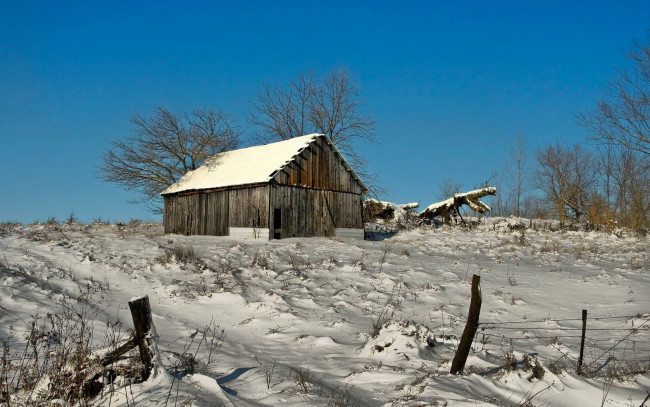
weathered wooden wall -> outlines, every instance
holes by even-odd
[[[228,191],[229,195],[229,206],[228,227],[255,227],[268,228],[269,210],[269,185],[259,187],[240,189],[235,189]]]
[[[203,193],[184,196],[180,195],[164,196],[164,202],[163,223],[165,233],[170,233],[200,235],[219,235],[223,236],[228,234],[228,228],[229,194],[227,190],[217,192]]]
[[[201,192],[185,195],[169,195],[164,197],[164,206],[163,221],[165,233],[189,234],[194,235],[212,235],[223,236],[228,235],[228,227],[253,227],[268,228],[269,187],[266,185],[259,187],[236,189],[208,192]]]
[[[308,187],[318,189],[349,192],[360,194],[363,187],[346,167],[343,163],[342,157],[336,153],[322,137],[318,137],[310,146],[305,149],[290,163],[281,171],[275,175],[274,180],[277,184],[286,185],[295,185]]]
[[[271,187],[270,196],[270,230],[282,229],[281,237],[335,236],[335,228],[352,228],[359,229],[363,227],[361,215],[363,198],[361,194],[357,194],[289,186],[276,185]],[[275,208],[280,208],[282,213],[281,220],[282,225],[274,225],[273,213]]]

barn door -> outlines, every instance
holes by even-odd
[[[281,208],[275,208],[273,214],[273,228],[274,226],[273,234],[273,238],[276,239],[281,239],[282,235],[282,212]]]
[[[189,235],[192,234],[192,220],[193,222],[192,216],[192,212],[190,211],[186,216],[186,220],[184,233],[185,235]]]

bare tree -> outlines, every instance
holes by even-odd
[[[615,202],[615,210],[620,224],[631,228],[637,230],[647,227],[650,220],[650,159],[648,156],[636,153],[628,149],[621,150],[615,160],[612,176],[614,179],[614,188],[616,197]]]
[[[333,71],[324,77],[320,86],[315,89],[314,96],[310,101],[309,110],[309,121],[319,133],[327,135],[348,157],[358,160],[359,156],[355,152],[353,143],[358,140],[375,141],[375,122],[373,118],[362,110],[363,104],[359,94],[359,89],[345,70]]]
[[[612,206],[613,197],[614,197],[615,174],[618,158],[618,151],[619,149],[611,145],[599,145],[597,148],[599,163],[599,175],[601,179],[600,181],[603,190],[601,195],[608,205]]]
[[[583,150],[576,144],[571,148],[558,142],[554,145],[551,145],[537,152],[538,167],[536,176],[537,180],[537,186],[545,195],[546,201],[552,205],[561,223],[566,220],[567,208],[571,210],[578,221],[585,211],[585,203],[591,190],[595,183],[596,173],[590,153]]]
[[[587,204],[585,214],[588,223],[595,226],[611,226],[615,219],[616,207],[614,199],[615,184],[615,171],[618,159],[617,152],[620,149],[611,145],[598,145],[595,152],[597,154],[594,158],[598,161],[594,165],[596,168],[596,183],[598,187],[591,191],[587,200]]]
[[[529,172],[528,157],[526,147],[526,132],[520,129],[516,132],[515,137],[511,140],[509,148],[509,158],[507,163],[504,168],[504,174],[508,180],[506,182],[509,187],[512,198],[512,208],[516,216],[521,216],[522,198],[528,187],[528,180]]]
[[[252,104],[252,108],[249,115],[249,123],[256,127],[254,138],[258,143],[267,143],[273,141],[285,140],[315,132],[315,127],[308,121],[312,102],[315,94],[313,73],[309,72],[299,74],[286,85],[281,83],[274,86],[267,83],[263,83],[257,98]]]
[[[454,194],[459,193],[461,188],[462,188],[462,184],[451,179],[452,178],[448,178],[439,183],[438,188],[439,186],[439,192],[438,199],[443,200],[453,197]]]
[[[138,191],[142,196],[141,202],[146,204],[154,212],[160,212],[160,191],[177,181],[187,172],[198,168],[206,158],[217,153],[230,150],[238,146],[240,133],[229,115],[210,108],[196,110],[189,114],[185,113],[176,114],[163,107],[156,107],[151,117],[134,114],[130,119],[135,133],[123,140],[113,141],[110,149],[103,153],[99,167],[100,177],[105,181],[115,183],[128,190]]]
[[[503,184],[502,177],[497,176],[493,178],[492,185],[500,192],[490,199],[485,199],[488,201],[488,205],[493,209],[489,212],[494,216],[506,216],[514,212],[510,207],[510,202],[502,198]]]
[[[633,64],[632,69],[622,71],[617,78],[610,82],[608,88],[604,93],[604,99],[600,101],[595,109],[578,113],[578,122],[590,130],[595,141],[601,143],[624,147],[641,153],[645,155],[650,155],[650,124],[648,120],[650,116],[650,47],[637,44],[633,51],[628,55]]]
[[[256,99],[252,104],[248,117],[250,124],[256,128],[254,138],[256,142],[263,143],[288,139],[311,133],[319,133],[327,135],[341,151],[370,188],[376,190],[374,183],[375,176],[368,172],[365,159],[358,153],[356,143],[360,141],[376,142],[375,122],[371,115],[364,112],[359,89],[346,70],[335,70],[320,78],[315,78],[312,72],[301,73],[286,85],[280,84],[272,86],[264,82]]]

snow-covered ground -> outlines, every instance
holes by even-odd
[[[100,347],[106,342],[107,320],[113,333],[132,327],[127,301],[136,296],[149,295],[163,368],[142,385],[116,381],[112,391],[107,386],[94,403],[107,406],[192,405],[270,406],[275,405],[431,405],[640,406],[650,389],[650,250],[648,238],[625,234],[621,237],[600,232],[560,232],[511,229],[504,219],[492,219],[473,231],[447,227],[406,231],[381,241],[318,238],[259,241],[200,236],[163,235],[160,225],[31,225],[0,229],[0,337],[10,345],[10,359],[23,354],[30,323],[36,315],[45,328],[45,316],[73,309],[81,293],[96,305],[87,317],[93,321],[95,346]],[[448,371],[467,318],[472,274],[481,275],[482,303],[480,326],[463,375],[451,375]],[[216,359],[207,364],[209,346],[199,347],[194,370],[180,363],[178,355],[191,348],[205,327],[217,324],[226,335]],[[583,376],[576,375],[582,309],[588,310]],[[187,257],[180,262],[173,253]]]

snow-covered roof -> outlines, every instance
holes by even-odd
[[[315,133],[265,145],[250,147],[221,153],[207,159],[203,165],[196,169],[185,174],[181,179],[164,190],[160,195],[164,195],[188,191],[192,191],[255,184],[269,182],[277,172],[294,159],[301,151],[307,147],[318,137],[325,137]],[[351,171],[350,167],[345,163],[346,167]]]

